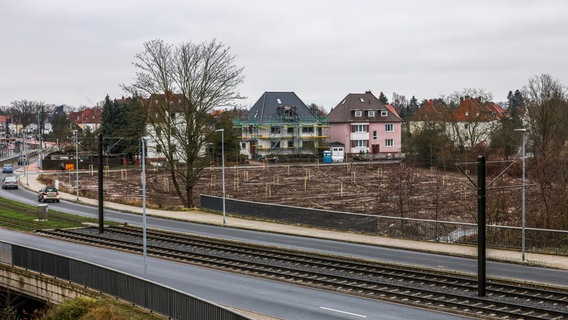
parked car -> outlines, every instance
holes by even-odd
[[[13,173],[13,168],[12,164],[4,164],[3,167],[3,173]]]
[[[13,176],[8,176],[4,178],[2,184],[2,189],[17,189],[19,188],[18,181],[17,177]]]
[[[40,189],[38,193],[38,202],[45,202],[49,201],[58,202],[60,201],[60,197],[57,188],[53,187],[43,187],[45,188]]]

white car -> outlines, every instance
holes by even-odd
[[[8,176],[4,178],[2,184],[2,189],[17,189],[19,188],[18,181],[17,177],[13,176]]]
[[[57,188],[53,187],[43,187],[45,188],[40,189],[38,193],[38,202],[45,202],[49,201],[58,202],[60,201],[60,197]]]

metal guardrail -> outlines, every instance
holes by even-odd
[[[44,251],[29,248],[7,242],[0,242],[0,262],[5,263],[62,279],[100,291],[148,309],[152,311],[174,319],[246,320],[251,319],[213,303],[169,287],[141,278],[108,268],[87,262]]]

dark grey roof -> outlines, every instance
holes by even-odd
[[[350,93],[334,108],[329,113],[328,118],[330,123],[342,123],[362,121],[371,122],[402,122],[402,120],[391,106],[383,104],[373,95],[371,91],[367,91],[364,93]],[[373,117],[368,117],[366,111],[375,111],[376,115]],[[354,117],[354,111],[362,111],[362,117]],[[380,111],[387,111],[387,116],[385,117],[380,116]]]
[[[45,123],[51,123],[55,117],[59,115],[60,114],[65,114],[64,107],[63,105],[59,106],[56,106],[50,114],[48,115],[46,121],[45,119]]]
[[[244,116],[244,120],[250,121],[261,122],[281,121],[285,120],[290,121],[317,121],[318,119],[300,99],[294,92],[265,92]]]

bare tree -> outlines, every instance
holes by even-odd
[[[136,82],[131,86],[123,88],[139,95],[151,97],[148,101],[148,123],[151,129],[149,133],[166,158],[174,187],[182,202],[188,207],[193,206],[193,188],[207,162],[203,150],[214,129],[210,125],[208,113],[215,107],[227,106],[240,97],[236,87],[243,82],[242,69],[234,65],[234,56],[230,54],[229,48],[215,40],[198,44],[190,42],[182,43],[176,46],[166,43],[161,40],[145,42],[143,51],[136,55]]]
[[[492,101],[493,97],[492,93],[487,91],[482,88],[466,88],[459,91],[456,91],[447,95],[442,95],[441,97],[451,109],[459,106],[460,102],[463,98],[474,98],[478,99],[481,103]]]
[[[528,124],[529,146],[533,156],[531,160],[533,167],[532,174],[538,185],[538,193],[542,203],[533,214],[539,218],[540,226],[548,228],[568,228],[568,204],[565,200],[568,196],[568,150],[567,146],[568,140],[568,129],[566,125],[568,118],[568,101],[565,87],[546,73],[529,79],[529,83],[524,89],[524,94],[526,106],[526,120]]]
[[[11,103],[11,108],[10,110],[15,120],[24,128],[33,123],[37,123],[40,116],[44,113],[47,108],[46,104],[42,102],[23,100],[18,100]]]
[[[402,114],[403,110],[406,108],[408,103],[406,97],[403,95],[398,94],[394,91],[392,96],[391,103],[391,104],[395,109],[399,115]]]
[[[546,73],[529,79],[528,85],[524,87],[524,94],[526,106],[526,117],[525,121],[529,124],[529,128],[534,154],[536,158],[545,158],[556,155],[558,151],[562,149],[568,137],[568,128],[565,123],[568,119],[567,99],[564,87],[556,80]]]

